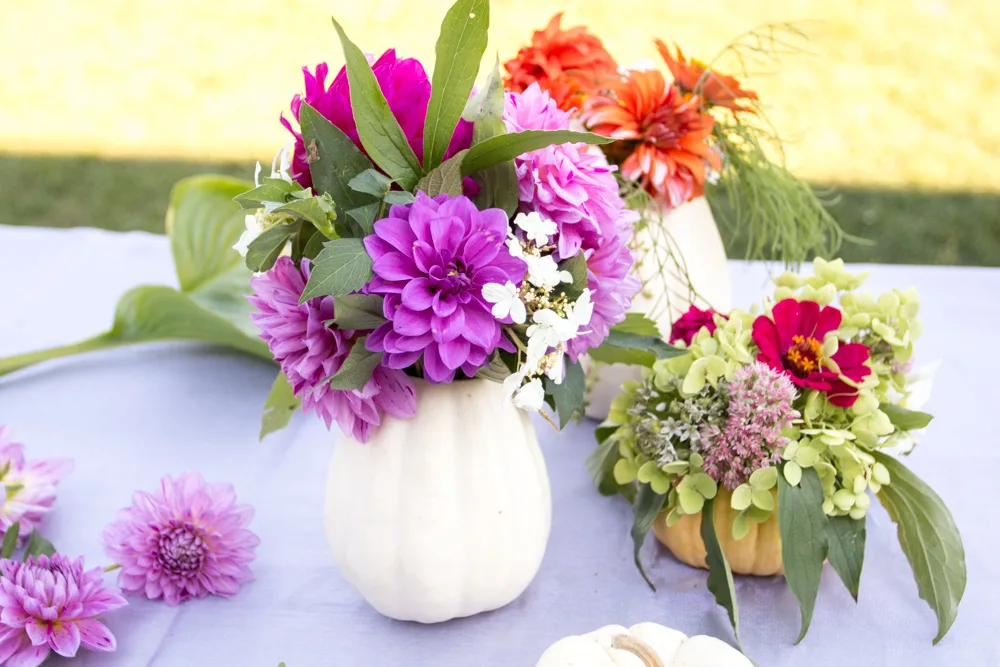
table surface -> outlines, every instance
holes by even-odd
[[[176,608],[136,598],[106,620],[119,639],[116,654],[81,653],[76,666],[274,667],[282,660],[290,667],[385,665],[532,667],[543,650],[558,638],[614,623],[658,622],[692,634],[710,634],[730,641],[727,620],[705,588],[705,573],[677,563],[650,539],[643,553],[657,592],[648,589],[631,563],[630,508],[622,499],[605,499],[594,491],[583,461],[594,445],[592,421],[557,434],[539,420],[538,429],[552,484],[553,522],[549,547],[537,578],[521,597],[503,610],[432,626],[392,621],[372,611],[332,566],[321,524],[327,461],[339,435],[326,432],[318,420],[298,414],[289,428],[258,443],[259,416],[275,372],[269,363],[199,345],[157,344],[56,361],[0,379],[0,423],[7,423],[30,457],[72,456],[77,468],[60,486],[57,506],[42,528],[64,553],[85,555],[88,564],[107,564],[98,540],[101,529],[138,489],[153,489],[161,476],[197,468],[208,480],[233,483],[241,500],[257,507],[252,527],[262,539],[253,568],[256,579],[235,598],[194,601]],[[872,291],[914,285],[921,291],[925,332],[918,348],[923,360],[943,360],[928,408],[937,418],[908,464],[944,498],[964,536],[970,582],[956,624],[939,646],[931,646],[936,627],[933,614],[919,596],[891,523],[880,506],[871,512],[860,602],[855,604],[830,568],[826,568],[810,634],[795,648],[800,613],[782,578],[737,578],[742,630],[748,652],[761,667],[801,665],[999,665],[1000,651],[996,531],[982,501],[997,489],[993,467],[1000,465],[994,415],[1000,362],[995,346],[1000,323],[1000,269],[881,266],[868,281]],[[138,283],[176,284],[166,239],[141,233],[117,234],[92,230],[41,230],[0,226],[0,357],[77,340],[108,328],[118,295]],[[748,306],[769,290],[765,265],[732,262],[734,304]]]

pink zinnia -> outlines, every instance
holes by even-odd
[[[482,297],[483,287],[489,283],[520,285],[527,271],[525,262],[510,255],[505,243],[510,228],[506,213],[500,209],[479,210],[466,196],[452,197],[445,194],[432,198],[421,192],[413,204],[392,206],[389,216],[374,223],[374,233],[363,240],[373,263],[374,277],[368,287],[370,293],[384,295],[384,315],[389,321],[375,330],[367,340],[368,350],[385,352],[384,363],[395,370],[407,368],[423,358],[424,377],[431,383],[451,382],[459,370],[471,378],[498,346],[514,352],[512,344],[502,334],[502,324],[511,320],[497,320],[492,314],[492,305]]]
[[[380,364],[362,389],[346,390],[332,389],[326,380],[339,370],[354,343],[363,332],[344,330],[324,323],[334,318],[334,301],[332,297],[317,297],[300,305],[299,300],[310,275],[310,261],[304,258],[300,270],[289,257],[281,257],[269,271],[251,279],[253,294],[248,298],[258,311],[250,315],[292,386],[294,394],[300,398],[304,411],[315,411],[325,422],[328,428],[336,421],[344,432],[360,442],[367,442],[373,426],[379,426],[385,413],[400,418],[412,418],[416,410],[415,391],[411,380],[401,371],[392,369]]]
[[[692,304],[688,311],[674,322],[670,334],[670,343],[683,342],[689,346],[693,339],[704,326],[711,335],[717,328],[713,317],[718,314],[725,318],[726,316],[710,308],[703,310]]]
[[[400,125],[411,147],[422,163],[423,155],[423,137],[425,118],[431,92],[431,84],[421,63],[413,58],[398,59],[394,49],[388,49],[372,66],[375,76],[393,114]],[[303,68],[305,79],[305,95],[296,95],[291,102],[291,111],[297,122],[302,102],[306,102],[322,116],[345,133],[363,151],[351,107],[346,67],[342,67],[330,86],[325,86],[329,70],[326,62],[316,66],[314,75],[308,68]],[[312,183],[301,133],[294,129],[290,121],[282,116],[280,121],[296,138],[290,176],[303,187],[310,187]],[[445,159],[470,146],[472,138],[472,123],[461,119],[446,153]]]
[[[55,488],[59,481],[73,469],[73,460],[59,458],[24,461],[24,446],[11,440],[6,426],[0,426],[0,504],[0,528],[4,534],[15,523],[19,523],[19,534],[21,538],[27,537],[54,505],[56,498]]]
[[[702,426],[702,440],[712,444],[702,449],[705,463],[704,469],[711,477],[731,490],[748,480],[751,474],[758,469],[770,466],[778,462],[781,449],[789,442],[782,434],[783,429],[790,427],[799,414],[792,406],[797,391],[787,376],[760,362],[756,362],[735,371],[728,385],[729,401],[724,431],[717,426]]]
[[[189,472],[174,479],[169,476],[163,478],[157,493],[135,492],[132,506],[121,510],[115,520],[103,530],[102,539],[107,555],[121,566],[118,583],[124,591],[155,599],[162,598],[170,607],[194,598],[204,598],[210,594],[231,597],[237,594],[241,584],[254,580],[249,568],[260,539],[247,528],[255,512],[249,505],[237,505],[234,488],[227,484],[206,484],[199,473]]]
[[[63,657],[74,657],[81,646],[90,650],[108,652],[116,650],[114,635],[97,617],[125,606],[126,602],[116,587],[104,585],[101,567],[85,571],[82,557],[73,561],[62,555],[30,557],[23,563],[12,560],[0,560],[0,663],[8,667],[37,667],[54,651]]]

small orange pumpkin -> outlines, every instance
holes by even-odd
[[[749,522],[749,533],[740,540],[734,540],[732,533],[733,523],[739,512],[731,507],[731,494],[728,489],[720,486],[714,504],[714,521],[720,545],[733,573],[766,576],[783,574],[780,536],[776,512],[764,523]],[[662,512],[654,522],[653,529],[656,536],[673,554],[680,561],[691,566],[706,569],[706,549],[701,536],[701,513],[686,516],[669,528],[666,523],[667,512]]]

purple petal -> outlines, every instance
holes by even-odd
[[[407,220],[393,217],[389,217],[376,222],[373,228],[376,235],[381,239],[385,241],[398,251],[405,254],[409,254],[413,245],[416,241],[416,236],[413,232]]]
[[[53,624],[49,636],[49,644],[56,653],[62,656],[69,658],[75,657],[81,642],[81,633],[77,626],[74,622],[58,622]]]
[[[421,275],[412,259],[401,254],[397,253],[390,253],[382,256],[375,260],[373,266],[374,273],[385,280],[408,280],[419,277]]]
[[[445,343],[440,343],[437,347],[438,352],[444,364],[450,369],[458,369],[467,361],[470,348],[469,342],[463,338],[459,337]]]
[[[402,295],[403,302],[407,304],[408,309],[421,311],[429,309],[440,295],[435,293],[431,288],[435,286],[434,282],[427,278],[418,278],[407,283],[403,290]]]
[[[425,378],[432,383],[445,383],[453,381],[456,372],[446,366],[438,353],[437,345],[432,345],[427,348],[424,357],[424,366]]]
[[[37,667],[45,661],[51,650],[47,643],[39,646],[28,646],[13,655],[4,663],[4,667]]]
[[[435,341],[439,343],[448,342],[460,336],[465,325],[465,318],[463,309],[456,309],[452,314],[446,317],[440,317],[436,315],[431,315],[430,329]]]
[[[396,333],[406,336],[418,336],[424,334],[433,327],[432,317],[430,311],[415,311],[405,306],[400,306],[397,310],[393,322],[393,328]]]
[[[411,379],[403,373],[390,371],[379,366],[373,376],[378,384],[380,390],[376,401],[377,405],[389,414],[399,418],[412,418],[416,413],[416,395]]]
[[[465,324],[462,334],[465,339],[477,346],[491,350],[495,345],[497,336],[499,335],[500,327],[497,321],[489,311],[480,308],[470,307],[465,309]]]
[[[467,266],[474,267],[487,266],[497,255],[501,245],[494,240],[489,238],[484,234],[479,233],[472,236],[467,239],[461,254]]]
[[[431,300],[432,307],[434,314],[440,317],[446,317],[452,314],[456,310],[457,306],[456,298],[451,295],[439,292],[434,294]]]
[[[462,239],[465,235],[466,229],[462,219],[457,217],[445,217],[432,220],[430,226],[433,247],[443,255],[454,256]]]
[[[443,263],[440,254],[431,244],[424,241],[418,241],[414,243],[411,251],[416,265],[421,271],[426,273],[431,271],[432,267],[438,266]]]

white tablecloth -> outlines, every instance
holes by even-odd
[[[136,489],[153,489],[161,475],[197,468],[208,480],[234,483],[241,500],[257,507],[252,527],[262,539],[253,569],[257,578],[234,599],[208,599],[173,608],[139,599],[106,619],[118,638],[119,650],[111,655],[82,653],[77,666],[170,667],[275,667],[282,659],[290,667],[531,666],[551,641],[610,623],[660,622],[688,633],[730,638],[727,620],[705,588],[705,573],[679,565],[650,539],[643,554],[658,591],[650,592],[631,563],[630,506],[595,493],[583,462],[594,446],[592,422],[559,433],[537,423],[552,480],[554,515],[549,548],[537,578],[522,597],[501,611],[433,626],[394,622],[378,615],[340,578],[327,553],[321,522],[326,465],[338,434],[327,434],[316,419],[299,415],[288,429],[258,443],[259,416],[275,370],[264,361],[195,345],[162,344],[99,353],[51,363],[0,380],[0,423],[8,423],[31,457],[72,456],[77,469],[60,486],[57,506],[42,528],[64,553],[85,555],[89,564],[105,564],[98,533]],[[908,464],[940,493],[952,511],[965,539],[970,583],[955,626],[938,648],[930,646],[936,627],[933,614],[920,599],[888,517],[880,507],[871,512],[860,602],[856,604],[827,567],[810,634],[794,648],[800,615],[782,578],[737,579],[742,628],[749,653],[761,667],[864,665],[1000,665],[1000,612],[995,503],[1000,461],[996,424],[1000,354],[1000,270],[883,266],[869,279],[872,290],[913,284],[921,291],[925,332],[918,350],[924,360],[943,359],[928,409],[937,419]],[[98,334],[109,325],[117,296],[140,283],[175,284],[166,239],[138,233],[121,235],[90,230],[55,231],[0,227],[0,357]],[[749,305],[767,290],[765,266],[731,263],[736,305]]]

